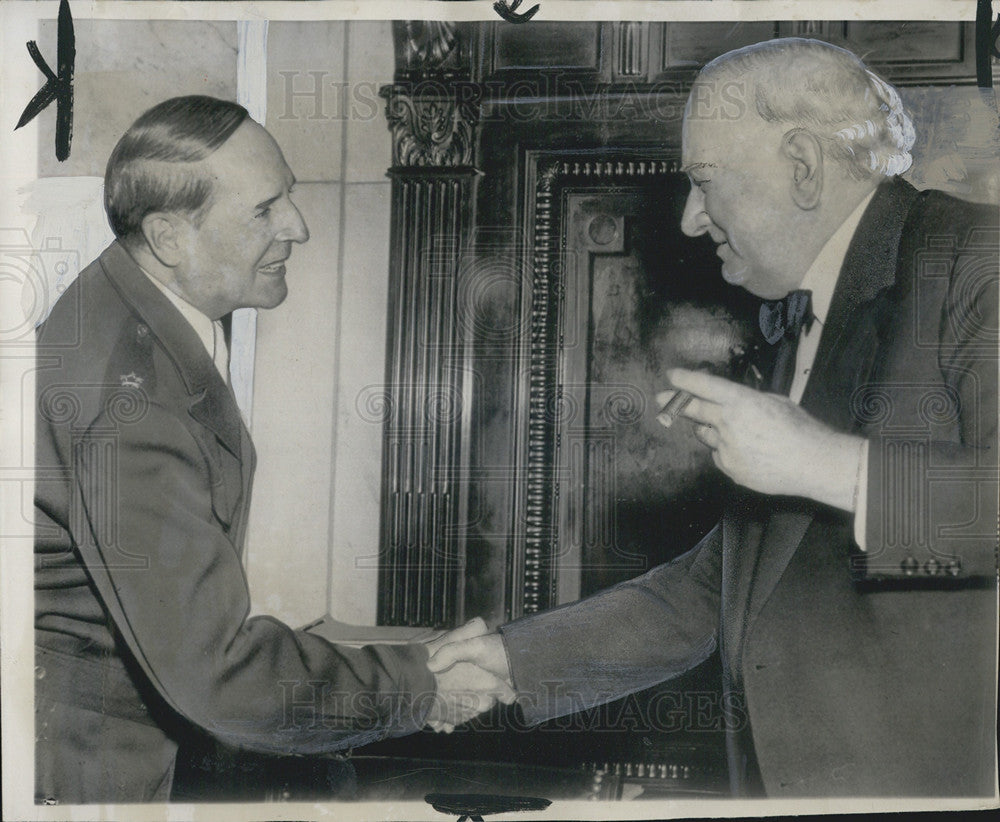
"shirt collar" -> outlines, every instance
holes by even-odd
[[[215,334],[212,320],[206,315],[171,290],[164,284],[144,269],[141,269],[147,277],[174,306],[180,313],[193,329],[204,346],[210,358],[214,360]]]
[[[875,193],[874,189],[858,205],[827,241],[805,274],[800,289],[811,290],[811,311],[821,326],[825,323],[838,278],[851,241],[863,214]]]

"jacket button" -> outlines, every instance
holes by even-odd
[[[145,339],[149,334],[149,329],[147,325],[139,323],[137,327],[137,336],[139,340]]]
[[[948,562],[946,567],[947,573],[953,576],[957,576],[961,573],[962,567],[960,559],[954,558]]]
[[[901,568],[904,574],[911,576],[917,572],[919,568],[919,562],[913,557],[908,555],[901,563]]]
[[[924,570],[929,575],[937,575],[942,570],[941,565],[936,559],[932,558],[925,563]]]
[[[45,668],[41,666],[35,666],[35,679],[40,680],[44,678],[46,674]]]

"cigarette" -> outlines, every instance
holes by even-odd
[[[669,427],[673,422],[684,410],[693,398],[693,395],[686,391],[678,390],[667,402],[660,411],[658,415],[658,419],[665,427]]]

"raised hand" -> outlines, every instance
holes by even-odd
[[[674,386],[694,396],[681,413],[696,422],[695,436],[711,449],[714,463],[737,483],[761,493],[805,497],[849,511],[855,508],[854,494],[865,440],[835,430],[818,421],[786,397],[757,391],[731,381],[700,372],[672,368],[666,375]],[[668,391],[657,395],[657,402],[664,405],[676,392]]]

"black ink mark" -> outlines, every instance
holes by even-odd
[[[460,815],[459,822],[483,822],[483,814],[545,810],[552,802],[544,798],[482,794],[452,794],[432,793],[425,796],[425,801],[441,813]]]
[[[522,0],[514,0],[508,7],[506,0],[497,0],[493,5],[494,10],[505,20],[512,23],[524,23],[532,19],[539,9],[539,4],[535,5],[523,13],[519,14],[515,13],[522,3]]]
[[[38,49],[36,41],[29,41],[25,46],[36,65],[46,78],[46,83],[26,106],[16,126],[15,131],[30,122],[55,99],[56,103],[55,155],[59,161],[64,161],[70,156],[73,120],[73,78],[76,52],[74,27],[68,0],[61,0],[58,15],[57,40],[57,73],[53,73]]]

